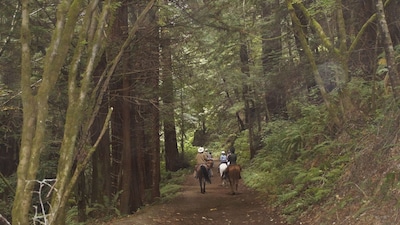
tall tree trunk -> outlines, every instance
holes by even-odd
[[[110,153],[111,155],[110,148],[110,135],[108,134],[102,138],[98,148],[93,155],[92,162],[92,178],[91,187],[92,187],[91,194],[91,202],[93,203],[104,204],[104,196],[111,200],[111,184],[112,174],[111,165],[110,160],[111,162]],[[92,128],[98,130],[102,129],[97,125],[106,119],[102,114],[104,113],[103,108],[100,114],[100,118],[94,124],[96,128]],[[98,137],[98,134],[94,136]]]
[[[91,126],[98,111],[99,98],[101,100],[108,83],[98,83],[92,90],[93,72],[102,54],[104,45],[104,34],[107,24],[107,20],[110,14],[112,0],[107,0],[104,4],[101,12],[92,9],[98,8],[98,1],[89,2],[86,8],[82,24],[82,28],[78,34],[79,40],[71,58],[71,64],[68,74],[68,104],[64,129],[64,135],[60,150],[60,157],[57,170],[57,180],[54,187],[57,191],[52,197],[49,218],[49,224],[55,224],[60,225],[65,224],[66,208],[68,200],[80,174],[84,169],[98,144],[88,147],[90,138],[88,134]],[[72,35],[76,25],[76,21],[81,15],[79,4],[72,4],[68,17],[66,25],[65,35]],[[79,63],[83,58],[87,59],[87,64],[84,70],[80,71]],[[74,163],[76,163],[76,169],[72,170]],[[103,128],[101,136],[106,132]],[[71,14],[76,20],[70,19]],[[80,142],[77,141],[79,136]]]
[[[70,63],[68,73],[68,105],[65,123],[63,140],[61,145],[57,173],[52,196],[50,212],[43,223],[61,225],[65,223],[66,207],[71,194],[80,174],[84,169],[99,143],[98,139],[94,145],[90,147],[89,138],[89,131],[99,107],[100,102],[110,79],[121,56],[121,52],[128,46],[125,42],[121,51],[112,62],[109,69],[102,74],[102,81],[93,85],[92,78],[93,71],[98,61],[98,57],[102,55],[104,45],[105,31],[110,13],[112,0],[104,0],[100,11],[96,10],[100,1],[92,1],[88,2],[80,1],[72,3],[68,0],[62,0],[57,9],[57,21],[54,33],[43,63],[44,67],[42,75],[42,81],[35,96],[30,88],[30,78],[31,74],[29,45],[30,39],[28,1],[23,1],[23,14],[21,40],[23,56],[21,85],[24,108],[24,122],[23,135],[21,143],[21,157],[18,172],[18,181],[15,201],[13,207],[13,224],[28,224],[29,209],[41,152],[44,148],[43,142],[46,129],[46,122],[48,118],[48,98],[69,55]],[[74,35],[78,36],[77,43],[71,57],[70,53],[71,41]],[[128,43],[139,27],[136,23],[129,34]],[[142,21],[146,12],[142,12],[137,21]],[[148,3],[147,11],[154,5],[154,0]],[[105,132],[107,126],[103,126],[101,137]],[[107,118],[109,119],[112,109],[110,109]],[[74,164],[77,168],[72,171]],[[82,67],[83,62],[87,63]],[[82,23],[77,23],[80,19]],[[78,24],[80,29],[76,29]],[[29,108],[25,112],[25,107]]]
[[[78,222],[85,222],[86,220],[86,210],[87,206],[86,201],[87,203],[86,190],[86,178],[85,173],[81,173],[79,176],[78,182],[77,183],[77,187],[75,191],[76,192],[76,196],[78,213]]]
[[[178,150],[176,133],[175,122],[175,100],[173,78],[172,70],[171,49],[171,41],[167,29],[162,29],[161,63],[162,69],[162,82],[161,97],[163,102],[162,115],[163,124],[164,132],[165,153],[166,171],[176,171],[181,168],[182,163],[179,163],[180,159]]]
[[[145,140],[143,116],[142,106],[140,105],[134,104],[133,111],[132,110],[133,118],[132,122],[133,132],[133,145],[134,149],[133,162],[134,166],[133,171],[133,179],[132,184],[133,188],[132,203],[133,210],[137,209],[144,204],[145,194],[145,169],[146,171],[145,162]],[[135,90],[133,96],[138,97]]]
[[[21,41],[22,48],[21,67],[21,83],[23,111],[23,123],[21,139],[21,146],[19,162],[17,172],[17,184],[12,213],[12,224],[28,225],[30,221],[28,217],[32,199],[32,194],[34,183],[28,181],[36,179],[36,174],[39,163],[39,148],[33,146],[33,139],[35,136],[35,128],[37,113],[37,105],[30,86],[30,74],[32,73],[31,64],[31,55],[30,48],[31,36],[29,24],[29,0],[22,0],[22,8]],[[30,164],[37,165],[37,167],[31,167]],[[32,159],[36,161],[32,162],[31,163]]]
[[[377,10],[378,20],[380,28],[382,32],[382,36],[384,44],[385,53],[386,61],[387,59],[388,74],[389,76],[394,98],[395,98],[396,102],[399,102],[400,94],[400,79],[395,59],[393,43],[391,38],[386,19],[382,0],[377,0],[376,8]]]
[[[146,177],[149,179],[147,188],[151,189],[151,195],[145,200],[152,202],[160,196],[160,189],[159,185],[160,179],[160,148],[159,125],[160,121],[159,116],[159,100],[160,96],[159,83],[160,79],[159,76],[160,60],[159,56],[160,50],[159,45],[160,47],[159,31],[157,13],[156,15],[157,9],[152,9],[148,15],[147,33],[146,35],[148,42],[146,48],[148,62],[146,62],[147,69],[146,78],[146,85],[149,91],[148,96],[146,114],[148,117],[146,121],[149,125],[145,127],[148,136],[146,145],[148,150],[148,168],[145,170],[149,172]]]
[[[249,131],[249,138],[250,154],[250,158],[254,157],[256,153],[255,140],[256,136],[254,131],[255,113],[255,103],[252,94],[253,91],[251,85],[246,82],[243,85],[243,99],[245,107],[245,115],[247,128]],[[249,61],[248,48],[247,43],[242,43],[240,49],[240,53],[241,69],[242,73],[246,75],[246,77],[250,77],[250,70]]]
[[[123,86],[121,106],[122,110],[122,146],[123,144],[122,151],[122,191],[120,205],[120,211],[124,214],[128,214],[132,212],[130,202],[132,191],[131,193],[132,177],[132,157],[131,134],[131,130],[130,126],[131,122],[130,120],[131,116],[130,111],[130,103],[129,99],[130,93],[130,85],[129,78],[124,74],[123,81]]]
[[[133,174],[131,202],[131,211],[135,211],[146,202],[151,201],[155,195],[159,195],[159,153],[159,127],[158,104],[159,92],[158,88],[159,76],[158,72],[159,68],[159,46],[157,20],[155,13],[157,9],[151,9],[147,15],[141,29],[138,32],[132,47],[132,75],[131,96],[134,101],[132,101],[132,109],[131,114],[133,117],[131,124],[133,130],[132,145],[134,153],[133,158]],[[148,2],[143,0],[138,2],[134,5],[135,11],[144,7]]]
[[[112,152],[110,148],[110,136],[111,130],[109,130],[107,134],[100,140],[99,146],[93,155],[91,165],[92,165],[91,188],[90,199],[91,197],[91,203],[104,204],[104,198],[111,199],[111,181],[112,177],[111,160],[110,156]],[[92,144],[96,142],[96,138],[100,136],[100,132],[102,128],[102,123],[106,118],[108,108],[110,107],[109,96],[103,98],[102,103],[99,109],[99,112],[91,128],[90,134],[92,134],[91,140]],[[107,65],[105,53],[97,66],[94,78],[95,82],[99,82],[101,77],[96,74],[102,74],[102,72],[106,70]]]
[[[32,92],[31,85],[31,56],[30,47],[31,35],[29,25],[29,0],[22,0],[22,7],[21,42],[22,47],[21,76],[21,83],[23,111],[23,124],[21,142],[20,158],[17,173],[18,178],[12,213],[13,221],[11,223],[24,225],[29,223],[29,212],[31,205],[32,194],[40,161],[40,154],[44,147],[44,140],[46,129],[46,123],[48,116],[48,99],[58,79],[62,67],[67,56],[77,20],[81,12],[76,8],[70,9],[69,1],[63,1],[59,4],[65,7],[58,7],[58,22],[56,28],[57,32],[54,32],[44,62],[44,67],[42,75],[42,81],[36,95]],[[68,14],[68,20],[66,19]]]
[[[119,70],[117,70],[120,75],[121,73],[122,86],[121,91],[119,91],[120,100],[118,102],[121,113],[121,129],[122,133],[121,160],[121,195],[119,208],[122,214],[128,214],[132,212],[130,202],[131,197],[132,171],[132,155],[131,132],[130,122],[131,116],[130,112],[131,106],[130,100],[131,92],[130,93],[131,84],[130,86],[131,75],[127,72],[131,70],[129,63],[129,54],[125,52],[121,60]],[[122,5],[118,10],[116,15],[118,15],[114,22],[113,31],[113,38],[112,38],[116,48],[118,48],[125,39],[128,32],[128,1],[121,1]]]

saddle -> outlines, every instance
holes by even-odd
[[[195,169],[197,173],[199,171],[201,166],[205,166],[208,170],[209,169],[211,168],[206,164],[203,163],[203,164],[196,165]]]

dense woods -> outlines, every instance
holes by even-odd
[[[129,214],[168,195],[168,180],[181,171],[191,173],[197,146],[205,146],[216,154],[235,145],[240,162],[245,168],[243,178],[247,185],[269,195],[269,200],[290,223],[301,217],[317,224],[332,222],[341,217],[369,221],[388,207],[393,214],[397,213],[398,201],[389,201],[389,196],[398,197],[399,181],[397,134],[399,130],[398,113],[400,77],[400,2],[393,0],[260,0],[248,1],[226,0],[209,1],[81,0],[23,0],[19,1],[3,0],[0,5],[0,219],[15,224],[76,224],[94,219]],[[367,210],[369,216],[357,217]],[[397,223],[399,219],[395,219],[384,222]],[[363,200],[356,202],[356,195]]]

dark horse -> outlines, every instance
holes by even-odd
[[[241,169],[240,165],[234,164],[232,164],[227,167],[225,171],[225,175],[227,178],[230,184],[231,191],[232,195],[235,195],[238,190],[238,185],[240,177],[241,179],[240,171],[241,173]]]
[[[211,185],[211,181],[208,170],[206,165],[201,165],[200,165],[198,170],[197,168],[197,178],[198,176],[201,192],[201,193],[205,194],[205,188],[206,182],[210,183]]]

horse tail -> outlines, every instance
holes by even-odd
[[[211,179],[210,179],[208,171],[206,167],[202,165],[201,168],[202,173],[204,178],[207,182],[211,184]]]
[[[241,176],[240,175],[241,167],[238,165],[230,165],[227,170],[228,170],[228,178],[230,185],[232,193],[233,194],[235,194],[238,188],[238,183]]]

